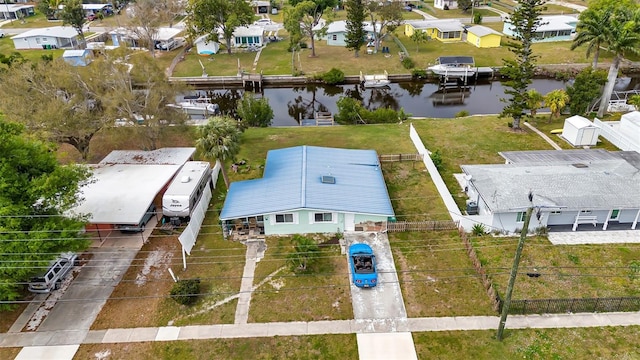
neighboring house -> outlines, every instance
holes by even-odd
[[[34,5],[26,5],[28,4],[21,5],[13,4],[9,4],[5,0],[4,4],[0,4],[0,18],[7,20],[14,19],[18,19],[35,15],[35,9]]]
[[[384,222],[394,215],[377,154],[374,150],[359,150],[303,146],[268,151],[263,177],[259,179],[240,181],[232,183],[226,197],[220,217],[225,227],[225,234],[234,231],[233,225],[238,222],[243,223],[256,223],[260,232],[266,234],[329,233],[359,230],[363,224],[374,222]]]
[[[233,35],[232,43],[234,47],[245,47],[251,45],[260,47],[264,45],[264,26],[249,25],[251,26],[244,26],[238,27],[234,30]]]
[[[429,37],[433,39],[436,39],[442,42],[451,42],[462,41],[462,37],[464,29],[463,25],[458,19],[437,19],[435,20],[427,20],[407,21],[405,22],[404,31],[405,35],[409,37],[412,36],[414,32],[419,30],[426,32]]]
[[[113,13],[113,8],[112,4],[82,4],[83,9],[85,12],[86,16],[92,15],[96,15],[101,12],[105,15],[108,15]]]
[[[630,151],[636,151],[640,152],[640,111],[632,111],[621,116],[620,121],[602,121],[598,119],[594,119],[594,125],[599,127],[601,136],[605,138],[621,150]]]
[[[346,25],[346,21],[336,21],[331,23],[327,27],[326,35],[322,38],[327,41],[327,45],[340,46],[346,46],[345,37],[347,32]],[[363,27],[366,33],[365,40],[368,42],[372,42],[375,36],[374,31],[374,27],[368,22],[363,22]],[[380,26],[378,23],[378,28]]]
[[[121,27],[109,32],[114,47],[117,47],[125,45],[131,47],[146,47],[140,41],[140,35],[135,31]],[[184,30],[177,28],[162,27],[157,29],[157,31],[153,36],[155,48],[163,50],[171,50],[177,46],[171,46],[177,43],[177,35]],[[145,30],[139,28],[137,32],[141,32]]]
[[[568,41],[573,39],[578,21],[577,17],[565,15],[540,16],[540,24],[536,32],[537,36],[535,42]],[[503,26],[503,33],[507,36],[515,37],[515,27],[506,19]]]
[[[457,9],[458,5],[457,0],[434,0],[434,7],[442,10],[449,9]]]
[[[500,154],[506,159],[506,164],[484,165],[461,165],[465,175],[463,185],[470,200],[468,211],[471,207],[478,214],[468,216],[473,220],[485,225],[488,230],[497,230],[517,233],[523,226],[526,210],[532,205],[538,207],[532,217],[529,228],[532,232],[537,228],[549,228],[553,231],[569,231],[579,229],[635,229],[640,216],[640,154],[634,151],[626,152],[611,152],[603,150],[550,150],[546,151],[530,151],[504,152]],[[530,191],[534,194],[532,203],[527,199]]]
[[[56,27],[40,28],[36,28],[14,36],[10,39],[14,42],[15,49],[54,49],[58,48],[63,49],[73,49],[79,45],[79,37],[77,31],[73,28],[69,26],[54,26]]]
[[[490,28],[484,26],[478,25],[467,28],[467,34],[466,41],[471,44],[479,48],[488,48],[499,47],[500,45],[502,34]]]
[[[251,1],[250,4],[254,11],[257,15],[265,14],[269,14],[271,11],[271,3],[268,1]]]
[[[86,66],[92,62],[93,58],[93,51],[89,49],[85,49],[83,50],[65,50],[62,57],[63,57],[64,61],[74,66]]]
[[[218,53],[220,45],[217,41],[207,40],[209,37],[208,33],[207,35],[203,35],[199,37],[194,41],[194,45],[196,46],[196,50],[199,55],[207,56],[212,55]]]

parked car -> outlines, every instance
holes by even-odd
[[[93,21],[96,20],[97,16],[94,14],[89,14],[87,17],[88,22],[89,21]]]
[[[152,203],[141,220],[138,224],[121,224],[115,225],[116,229],[126,233],[144,232],[146,225],[149,221],[156,213],[156,209],[155,204]]]
[[[77,254],[73,253],[65,253],[52,262],[46,272],[40,275],[31,278],[28,286],[28,290],[35,293],[47,293],[60,288],[62,282],[72,269],[78,262]]]
[[[268,25],[273,25],[273,23],[270,19],[266,19],[265,18],[257,20],[252,24],[256,25],[263,25],[261,26]]]
[[[349,260],[351,268],[352,280],[355,286],[360,287],[376,287],[378,278],[376,267],[376,260],[372,249],[369,245],[361,243],[351,244],[349,248]]]

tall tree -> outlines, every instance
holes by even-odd
[[[592,67],[595,69],[597,68],[600,51],[600,47],[607,42],[607,27],[603,24],[607,24],[612,14],[612,11],[607,9],[598,10],[588,9],[579,14],[579,21],[576,27],[576,34],[571,45],[571,51],[583,45],[587,44],[586,57],[589,58],[593,52],[593,63]]]
[[[602,70],[595,70],[591,67],[583,69],[576,77],[572,85],[567,86],[567,94],[570,99],[569,107],[570,105],[571,114],[586,115],[589,113],[591,107],[601,94],[603,85],[606,83],[607,75],[606,71]]]
[[[534,89],[531,89],[527,91],[526,98],[527,104],[526,108],[530,110],[531,117],[535,117],[537,113],[537,110],[541,108],[544,100],[544,96]]]
[[[638,46],[640,39],[640,14],[636,7],[632,9],[625,9],[621,11],[616,11],[610,19],[608,23],[603,25],[607,28],[607,47],[608,51],[614,54],[614,58],[610,66],[606,82],[597,115],[599,117],[603,117],[608,110],[608,106],[615,84],[622,59],[628,54],[639,54]]]
[[[82,216],[73,217],[64,215],[79,202],[78,189],[90,176],[86,168],[78,166],[60,166],[50,146],[33,140],[29,140],[22,127],[0,119],[0,189],[0,277],[0,301],[13,301],[19,298],[21,283],[28,281],[29,277],[38,273],[55,257],[62,252],[84,250],[90,243],[79,234],[85,224]],[[0,304],[0,309],[6,309],[8,305]]]
[[[344,4],[347,12],[346,29],[345,38],[346,48],[354,51],[355,57],[359,57],[359,52],[365,43],[366,32],[364,28],[364,21],[366,18],[366,8],[363,0],[347,0]]]
[[[564,89],[556,89],[551,91],[544,96],[544,101],[547,106],[551,110],[550,119],[554,116],[559,117],[563,109],[565,108],[569,101],[569,97]]]
[[[85,12],[82,5],[82,0],[67,0],[63,8],[60,13],[60,17],[63,21],[63,25],[69,25],[73,27],[78,34],[81,40],[80,46],[84,48],[86,45],[85,37],[83,28],[86,20]]]
[[[384,37],[395,30],[403,21],[403,6],[401,1],[387,1],[385,2],[371,1],[367,3],[367,9],[373,29],[375,52],[379,51],[381,42]]]
[[[257,99],[247,92],[242,99],[237,102],[237,111],[238,115],[247,126],[252,127],[268,127],[274,117],[273,111],[269,104],[268,99],[264,98]]]
[[[233,160],[239,151],[241,131],[236,120],[227,116],[211,117],[206,125],[198,129],[199,137],[196,141],[197,148],[202,152],[203,156],[215,160],[221,161],[221,169],[227,190],[229,187],[229,180],[224,162],[228,160]]]
[[[189,26],[189,31],[192,35],[209,34],[209,40],[217,41],[219,31],[223,35],[227,49],[227,53],[231,55],[233,33],[237,27],[250,25],[254,18],[254,13],[248,1],[242,0],[190,0],[187,9],[187,22]]]
[[[131,11],[127,13],[133,15],[128,28],[136,35],[143,45],[147,47],[153,56],[155,56],[155,43],[157,39],[158,29],[164,25],[173,22],[182,5],[176,0],[137,0],[129,6],[131,6]]]
[[[515,59],[503,59],[504,65],[500,73],[509,79],[505,82],[505,93],[509,97],[500,100],[507,104],[501,113],[503,117],[509,116],[513,118],[512,127],[515,129],[520,129],[520,122],[524,110],[527,109],[527,89],[533,77],[537,58],[533,53],[531,46],[536,38],[536,31],[540,24],[540,16],[544,8],[545,0],[521,0],[508,21],[514,30],[514,37],[516,41],[508,44],[509,50],[515,55]]]
[[[311,43],[312,57],[316,57],[315,39],[326,31],[326,22],[323,26],[320,22],[325,10],[337,6],[338,0],[290,0],[290,4],[294,6],[294,10],[289,13],[290,18],[285,20],[285,27],[288,31],[291,28],[302,36],[301,40],[305,38],[309,39]],[[294,29],[299,26],[299,30]]]

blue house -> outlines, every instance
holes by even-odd
[[[537,29],[535,42],[571,41],[575,34],[578,21],[577,17],[565,15],[540,16],[540,24]],[[508,19],[504,21],[503,30],[504,35],[514,37],[515,35],[515,29]]]
[[[92,50],[88,49],[82,50],[64,50],[63,57],[64,61],[74,66],[86,66],[92,62],[93,58],[93,54]]]
[[[327,42],[327,45],[340,46],[346,46],[345,38],[347,30],[346,29],[346,21],[336,21],[329,24],[327,28],[326,34],[324,38]],[[370,41],[374,38],[374,26],[367,22],[363,22],[363,26],[366,33],[366,39]],[[379,23],[377,26],[379,27]]]
[[[347,231],[354,231],[364,228],[364,224],[383,222],[394,215],[377,154],[374,150],[359,150],[303,146],[268,151],[263,177],[259,179],[240,181],[232,183],[225,200],[220,216],[226,234],[237,232],[247,232],[257,234],[333,233]]]

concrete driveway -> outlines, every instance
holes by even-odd
[[[407,316],[394,262],[387,235],[380,233],[347,233],[345,237],[347,248],[354,243],[365,243],[371,246],[376,257],[378,277],[378,285],[373,288],[359,288],[351,283],[351,290],[354,319],[362,321],[362,332],[397,331],[398,326],[405,323]]]

